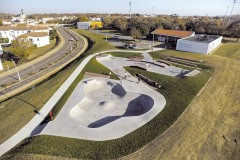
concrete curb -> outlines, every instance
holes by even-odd
[[[38,84],[39,83],[48,78],[63,68],[74,60],[87,50],[88,46],[88,42],[86,38],[78,34],[78,36],[82,38],[84,42],[84,46],[82,50],[75,56],[67,62],[58,67],[44,75],[45,76],[38,77],[40,78],[33,80],[35,81],[32,81],[25,85],[19,88],[18,89],[8,93],[2,96],[0,96],[0,101],[3,101],[9,98],[10,98],[15,95],[22,92],[27,89],[34,85]],[[38,74],[41,73],[40,71]],[[62,61],[61,59],[60,63]],[[27,80],[26,78],[25,80]]]

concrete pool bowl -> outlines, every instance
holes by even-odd
[[[90,78],[82,80],[77,86],[63,107],[56,119],[48,124],[42,132],[41,134],[50,135],[98,141],[102,141],[120,138],[130,133],[149,122],[151,120],[164,108],[166,101],[164,97],[159,93],[146,85],[142,83],[137,83],[137,79],[132,77],[127,80],[123,80],[120,84],[120,80],[115,80],[96,77],[97,78]]]
[[[73,118],[86,127],[91,128],[97,128],[102,127],[112,122],[125,117],[139,116],[144,114],[151,110],[154,105],[154,100],[150,96],[142,94],[136,93],[127,93],[121,84],[108,81],[92,80],[83,82],[86,84],[83,87],[83,89],[85,96],[78,104],[71,109],[70,114],[72,118]]]

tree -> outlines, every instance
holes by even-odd
[[[125,18],[118,18],[118,19],[114,21],[116,22],[114,22],[116,27],[121,31],[124,32],[122,31],[126,31],[128,24],[127,19]]]
[[[50,40],[52,40],[56,38],[57,38],[58,35],[55,29],[51,30],[50,29],[49,36],[50,36]]]
[[[108,17],[105,17],[103,20],[103,26],[106,28],[110,27],[114,24],[111,23],[113,23],[113,19]]]
[[[240,21],[236,21],[238,22],[234,22],[229,25],[226,29],[227,36],[228,35],[232,37],[237,38],[237,41],[239,41],[240,37]]]
[[[11,44],[11,47],[9,47],[9,51],[13,53],[15,56],[20,58],[21,59],[26,59],[29,55],[29,51],[34,48],[35,48],[37,47],[30,42],[25,39],[21,38],[16,38],[18,39],[13,40]]]
[[[78,18],[78,22],[88,22],[89,20],[89,18],[85,15],[80,15]]]
[[[0,26],[3,26],[3,23],[1,19],[0,22]]]
[[[134,27],[131,29],[130,35],[135,39],[140,39],[142,36],[141,31],[138,29]]]

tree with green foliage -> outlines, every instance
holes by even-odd
[[[238,22],[234,22],[229,25],[226,29],[226,34],[234,38],[238,38],[237,39],[238,42],[240,38],[240,21],[236,21]]]
[[[89,18],[85,15],[80,15],[78,18],[78,22],[88,22],[89,20]]]
[[[36,46],[27,40],[22,38],[18,38],[14,40],[13,40],[10,47],[7,49],[11,52],[17,57],[19,57],[21,59],[26,59],[29,55],[29,51],[32,49],[36,48]]]
[[[124,31],[126,31],[128,24],[128,22],[126,18],[119,18],[114,21],[115,25],[115,27],[119,29],[119,30],[123,32]]]
[[[49,36],[50,36],[50,40],[52,40],[56,38],[57,38],[58,35],[55,29],[51,30],[50,29]]]
[[[3,26],[3,23],[1,19],[0,22],[0,26]]]
[[[103,26],[106,28],[111,27],[113,24],[113,19],[109,17],[107,17],[103,19]]]
[[[140,29],[138,29],[134,27],[133,27],[130,32],[130,35],[135,39],[140,39],[142,36]]]

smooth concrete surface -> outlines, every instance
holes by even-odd
[[[135,61],[127,59],[128,58],[113,57],[110,55],[106,55],[108,56],[100,56],[96,58],[98,62],[99,62],[104,65],[115,73],[116,71],[120,70],[124,67],[129,66],[134,66],[138,65],[141,66],[145,66],[145,67],[147,71],[165,75],[175,77],[181,76],[190,72],[191,71],[187,70],[172,66],[169,66],[163,63],[158,62],[154,62],[149,59],[150,58],[145,58],[149,61],[143,62],[145,61],[139,62]],[[142,55],[146,55],[146,52],[145,54]],[[123,74],[122,76],[124,76]]]
[[[47,135],[51,135],[74,138],[99,141],[114,139],[122,137],[147,123],[152,119],[164,108],[166,101],[163,96],[143,83],[137,83],[138,80],[130,76],[121,81],[117,80],[111,80],[97,77],[83,80],[79,83],[59,114],[54,121],[50,122],[43,130],[40,134]]]

